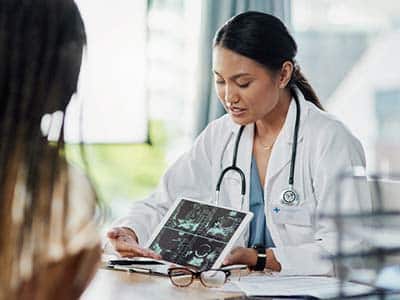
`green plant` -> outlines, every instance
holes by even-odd
[[[86,169],[81,157],[80,145],[66,145],[66,157],[70,163],[80,166],[90,178],[100,199],[105,202],[109,202],[115,199],[122,200],[120,199],[134,200],[142,198],[149,193],[157,186],[159,179],[164,171],[166,166],[165,157],[165,148],[167,140],[167,134],[163,122],[159,120],[152,120],[149,127],[151,144],[92,144],[82,146],[86,157],[87,165]]]

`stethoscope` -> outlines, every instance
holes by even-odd
[[[295,164],[297,149],[297,143],[299,127],[300,117],[300,106],[298,97],[296,93],[293,94],[296,105],[296,115],[294,131],[293,140],[292,152],[291,157],[289,178],[288,183],[288,187],[282,191],[280,196],[280,200],[283,205],[291,206],[295,206],[299,204],[299,198],[297,193],[294,188],[294,176]],[[236,172],[240,175],[241,179],[241,208],[243,208],[244,201],[246,192],[246,186],[245,175],[243,171],[236,165],[237,160],[238,148],[242,134],[246,125],[242,125],[239,129],[235,142],[233,154],[232,165],[227,167],[223,169],[219,177],[216,187],[216,204],[219,205],[219,197],[221,184],[223,180],[226,173],[230,171]]]

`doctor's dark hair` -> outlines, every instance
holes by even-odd
[[[289,61],[293,63],[294,69],[288,85],[292,93],[296,93],[296,88],[300,90],[305,99],[315,104],[318,108],[323,109],[323,108],[315,92],[300,70],[299,66],[295,63],[295,57],[297,53],[297,45],[295,41],[284,24],[278,18],[266,13],[248,11],[235,16],[226,22],[217,32],[214,39],[214,46],[220,46],[251,59],[263,66],[268,70],[274,72],[281,70],[283,63]]]

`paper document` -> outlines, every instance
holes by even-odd
[[[219,292],[232,293],[243,293],[241,289],[239,287],[236,280],[234,281],[229,281],[222,286],[223,287],[215,288],[210,288],[212,289]]]
[[[336,278],[328,277],[306,276],[267,276],[251,276],[243,277],[236,283],[247,296],[310,296],[324,299],[333,298],[338,295],[339,289],[339,280]],[[355,295],[367,293],[373,290],[372,287],[356,283],[344,282],[344,289],[345,295]]]

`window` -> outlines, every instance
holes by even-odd
[[[88,43],[83,60],[78,86],[78,94],[69,105],[66,122],[66,137],[68,141],[76,142],[82,139],[87,143],[141,143],[147,140],[147,126],[148,120],[145,84],[146,64],[145,48],[146,44],[146,26],[147,0],[130,1],[126,0],[116,0],[111,3],[105,0],[77,0],[77,4],[81,12],[85,25]],[[78,129],[70,125],[80,124]]]
[[[152,119],[162,120],[165,129],[168,136],[167,141],[166,154],[167,163],[171,163],[190,146],[192,140],[194,127],[194,108],[196,85],[196,72],[198,57],[198,43],[200,30],[201,6],[201,1],[173,0],[151,0],[149,8],[148,22],[149,34],[148,52],[149,62],[149,80],[148,89],[150,105],[150,115]]]
[[[96,110],[96,115],[101,117],[99,127],[110,135],[101,144],[96,140],[84,146],[88,165],[87,170],[102,201],[111,205],[113,217],[124,214],[130,202],[140,199],[148,195],[154,190],[167,166],[190,146],[192,137],[194,114],[195,70],[197,66],[197,45],[200,23],[201,1],[171,0],[132,1],[120,0],[111,3],[104,1],[78,0],[89,35],[92,30],[102,37],[99,43],[88,38],[88,56],[104,54],[109,43],[118,39],[116,57],[119,67],[126,67],[122,62],[133,63],[126,73],[114,70],[113,81],[107,83],[111,93],[106,98],[112,97],[111,101],[119,111],[114,110],[118,125],[113,130],[109,129],[107,115],[113,111],[105,106],[97,108],[104,110],[101,114]],[[67,145],[67,156],[71,162],[82,165],[80,149],[77,145]],[[147,117],[149,121],[149,137],[147,135]],[[108,21],[104,23],[96,21],[104,18]],[[106,66],[112,68],[113,64],[107,61]],[[147,139],[148,143],[137,143]],[[88,77],[93,81],[97,77]],[[127,135],[121,137],[122,132]],[[100,98],[106,93],[102,92]],[[146,118],[144,123],[143,114]]]
[[[400,119],[400,89],[396,90],[392,90],[376,91],[375,98],[375,111],[377,119],[377,124],[378,134],[379,139],[383,142],[390,143],[396,143],[399,137]]]
[[[400,131],[400,110],[399,94],[400,86],[400,62],[398,58],[400,51],[400,3],[395,0],[372,1],[358,0],[297,0],[292,2],[292,21],[294,33],[299,46],[298,62],[320,98],[322,103],[327,110],[340,118],[361,141],[366,152],[367,162],[367,170],[372,171],[400,171],[400,161],[397,154],[400,149],[400,139],[396,133]]]
[[[385,172],[391,165],[400,166],[400,136],[399,132],[400,126],[400,89],[396,89],[392,90],[377,90],[375,94],[375,112],[377,123],[376,153],[380,156],[374,158],[378,162],[381,158],[385,158],[381,163]]]

